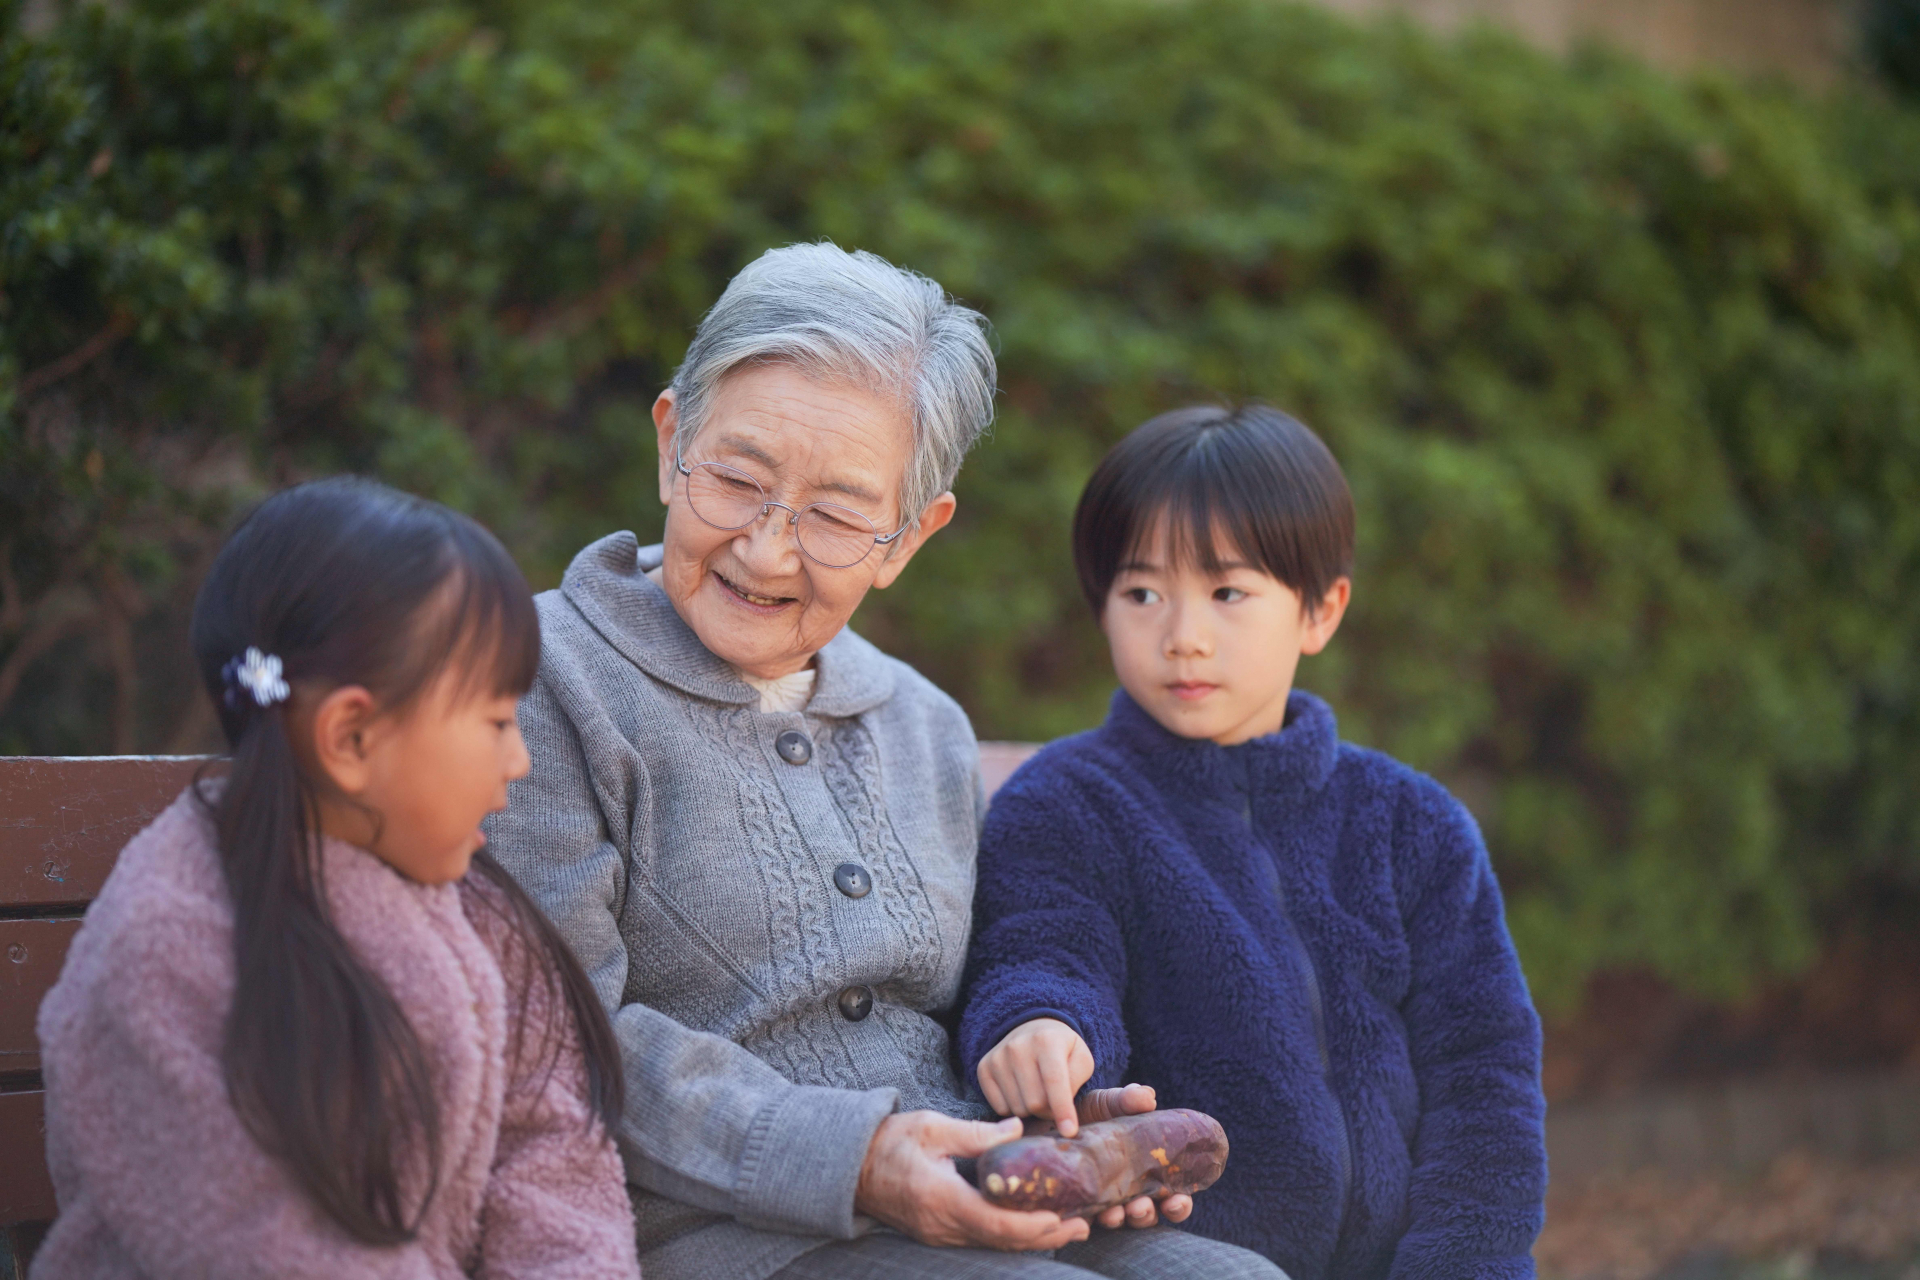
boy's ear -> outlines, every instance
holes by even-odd
[[[1343,575],[1331,585],[1307,618],[1303,627],[1301,651],[1305,656],[1320,653],[1332,639],[1340,624],[1351,597],[1351,579]]]
[[[309,742],[315,765],[340,793],[350,797],[360,795],[371,781],[371,767],[369,733],[374,728],[377,706],[369,690],[359,685],[346,685],[330,691],[315,708],[309,718],[311,736]]]

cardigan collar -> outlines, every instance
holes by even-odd
[[[641,549],[633,532],[622,530],[590,544],[576,556],[563,577],[561,591],[596,631],[614,648],[649,675],[692,696],[719,703],[758,706],[759,695],[730,664],[708,650],[675,609],[664,591],[645,574],[663,560],[659,543]],[[816,654],[817,679],[806,713],[835,718],[859,715],[887,701],[893,691],[894,675],[884,654],[846,627]]]
[[[1336,718],[1326,702],[1298,688],[1290,693],[1285,724],[1279,731],[1226,748],[1208,740],[1180,737],[1160,725],[1122,689],[1115,690],[1106,727],[1123,744],[1169,774],[1213,794],[1241,791],[1264,792],[1294,788],[1319,789],[1333,772],[1339,748]]]

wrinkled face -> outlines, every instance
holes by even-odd
[[[1351,588],[1341,577],[1310,616],[1293,588],[1243,558],[1226,539],[1215,536],[1223,563],[1217,574],[1171,558],[1163,520],[1144,540],[1139,554],[1119,568],[1101,615],[1119,682],[1139,706],[1173,734],[1231,745],[1277,731],[1284,726],[1286,705],[1300,657],[1323,649],[1337,628]]]
[[[743,529],[725,530],[707,523],[690,507],[687,482],[675,465],[676,408],[670,390],[654,406],[661,460],[661,497],[667,508],[663,563],[656,577],[679,613],[710,651],[748,674],[767,679],[802,669],[845,625],[870,588],[890,586],[924,538],[951,519],[953,495],[943,494],[894,545],[873,547],[863,560],[846,567],[828,568],[801,554],[788,511],[775,507]],[[852,385],[818,381],[789,364],[748,365],[727,376],[715,392],[705,424],[682,448],[684,463],[717,462],[753,478],[771,499],[797,511],[814,502],[830,503],[861,513],[881,534],[892,534],[904,522],[899,493],[912,449],[912,426],[906,407],[893,398]]]

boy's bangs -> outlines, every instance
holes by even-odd
[[[1263,405],[1233,410],[1206,405],[1173,411],[1150,421],[1116,446],[1095,470],[1076,510],[1073,535],[1076,570],[1085,596],[1097,617],[1115,578],[1124,568],[1167,556],[1170,568],[1194,568],[1211,576],[1239,563],[1276,578],[1298,593],[1311,611],[1337,579],[1351,572],[1354,521],[1351,497],[1337,463],[1316,436],[1301,423]]]
[[[1133,513],[1119,567],[1156,562],[1164,554],[1169,569],[1194,569],[1211,576],[1223,572],[1230,563],[1246,564],[1272,572],[1251,549],[1258,546],[1257,537],[1251,537],[1247,512],[1235,512],[1204,475],[1170,476],[1159,494],[1141,494],[1143,502]]]

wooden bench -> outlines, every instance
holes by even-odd
[[[35,1022],[40,1000],[57,978],[80,920],[126,842],[162,810],[206,762],[203,757],[132,757],[64,758],[0,757],[0,1280],[20,1276],[57,1210],[45,1162],[43,1093]],[[1034,749],[1024,744],[982,743],[982,765],[989,794]]]
[[[57,1208],[45,1161],[43,1091],[35,1022],[40,1000],[59,975],[68,948],[89,903],[97,895],[123,845],[173,800],[205,761],[200,757],[0,758],[0,1276],[21,1276]]]

